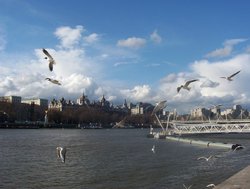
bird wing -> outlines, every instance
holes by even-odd
[[[54,80],[55,82],[55,84],[61,85],[61,84],[58,80]]]
[[[195,80],[190,80],[185,83],[185,86],[187,86],[191,83],[199,80],[197,79],[193,79]]]
[[[206,160],[208,158],[204,157],[198,157],[197,160],[205,159]]]
[[[208,160],[212,158],[213,156],[212,155],[207,158]]]
[[[66,158],[66,148],[62,148],[62,150],[60,152],[62,162],[65,162]]]
[[[167,101],[165,100],[166,101],[162,101],[158,103],[157,103],[152,112],[152,115],[156,113],[160,110],[164,109],[167,105],[166,104]]]
[[[53,62],[51,62],[50,61],[49,66],[50,71],[53,71]]]
[[[182,86],[178,87],[177,86],[177,91],[179,94],[180,89],[181,91]]]
[[[57,156],[59,159],[60,157],[60,147],[58,147],[56,148]]]
[[[53,60],[53,58],[46,49],[43,48],[43,52],[49,59]]]
[[[237,71],[237,72],[228,77],[228,78],[232,78],[233,77],[241,71]]]

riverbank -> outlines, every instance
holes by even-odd
[[[48,128],[52,128],[59,129],[57,128],[72,129],[109,129],[113,127],[113,125],[111,124],[100,124],[96,123],[82,124],[73,124],[59,123],[61,124],[55,123],[51,123],[45,124],[42,122],[16,122],[14,123],[0,123],[0,129],[31,129]],[[126,129],[143,128],[149,128],[149,126],[138,126],[132,127],[125,127]]]
[[[247,167],[243,169],[223,182],[215,187],[213,188],[216,189],[249,189],[250,187],[250,181],[249,177],[250,173],[250,166],[247,166]]]

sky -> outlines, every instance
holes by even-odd
[[[63,98],[75,100],[84,93],[92,101],[97,101],[103,96],[113,104],[118,105],[125,101],[135,103],[142,102],[155,103],[167,99],[167,110],[188,113],[192,108],[203,107],[208,108],[217,104],[222,104],[226,107],[231,107],[235,104],[240,104],[244,108],[250,108],[250,68],[250,42],[249,38],[250,32],[249,22],[250,18],[250,2],[246,0],[237,1],[231,0],[206,1],[194,0],[156,0],[152,1],[136,0],[74,0],[68,1],[62,0],[44,1],[28,0],[0,0],[0,96],[16,95],[25,98],[45,98],[49,100]],[[48,61],[42,51],[43,47],[54,57],[56,63],[52,72],[48,69]],[[178,93],[176,88],[192,78],[200,80],[190,84],[191,91],[183,89]],[[230,82],[220,77],[230,76],[237,71],[241,71]],[[58,79],[62,84],[61,86],[50,83],[45,78]]]

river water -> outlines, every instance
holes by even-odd
[[[96,130],[76,129],[0,129],[0,188],[15,189],[15,188],[50,189],[65,189],[69,188],[74,189],[183,189],[183,183],[187,186],[192,185],[191,189],[204,189],[209,183],[218,184],[220,183],[246,166],[250,164],[250,140],[249,136],[242,136],[236,135],[231,137],[221,135],[213,138],[209,137],[208,138],[200,137],[199,139],[219,141],[233,143],[238,143],[244,145],[245,149],[233,152],[227,149],[219,148],[209,148],[202,146],[198,146],[160,139],[146,138],[146,134],[150,131],[147,129],[102,129]],[[62,163],[56,156],[56,146],[65,146],[67,149],[66,162]],[[217,155],[208,161],[196,159],[201,156],[209,156],[212,155]],[[155,145],[155,154],[151,150],[153,145]]]

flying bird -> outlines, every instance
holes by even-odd
[[[220,77],[223,78],[229,81],[234,81],[231,79],[241,71],[237,71],[237,72],[227,77]]]
[[[156,103],[156,105],[153,110],[151,115],[152,115],[163,109],[167,106],[166,103],[168,101],[164,100],[166,101],[163,101]]]
[[[61,85],[61,83],[57,80],[49,78],[44,79],[47,80],[54,84]]]
[[[193,79],[195,80],[190,80],[185,83],[185,84],[178,87],[177,86],[177,90],[178,94],[179,92],[181,89],[181,88],[185,89],[189,91],[191,88],[192,87],[188,87],[190,83],[197,81],[200,81],[197,79]]]
[[[56,148],[57,152],[57,157],[60,158],[63,163],[65,163],[66,155],[66,148],[64,147],[58,147]]]
[[[154,154],[155,152],[155,145],[153,145],[152,149],[151,149]]]
[[[202,157],[197,158],[197,160],[206,159],[204,160],[209,161],[213,156],[212,155],[207,158],[202,156]]]
[[[50,71],[53,71],[53,64],[56,64],[55,60],[53,58],[46,49],[43,48],[43,52],[47,57],[44,58],[47,59],[48,59],[49,63],[49,67]]]

